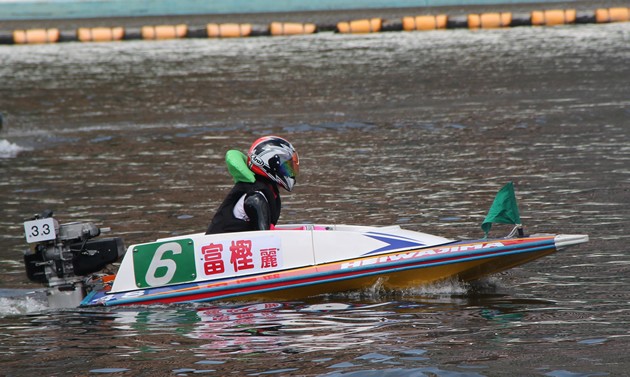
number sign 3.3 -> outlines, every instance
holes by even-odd
[[[56,237],[55,227],[53,218],[46,218],[24,222],[24,228],[26,239],[28,243],[42,242],[43,241],[54,240]]]
[[[194,247],[192,239],[181,239],[177,240],[164,242],[159,242],[135,246],[133,250],[134,271],[136,284],[138,288],[146,288],[177,283],[181,283],[195,280],[196,276],[196,270],[194,256]]]

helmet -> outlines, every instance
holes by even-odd
[[[288,191],[291,191],[296,181],[299,169],[299,164],[298,155],[293,146],[286,140],[282,138],[274,136],[267,136],[258,139],[252,145],[248,153],[247,163],[250,169],[255,173],[262,176],[267,177],[280,185]]]

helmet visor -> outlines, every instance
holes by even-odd
[[[287,160],[280,164],[279,169],[281,175],[287,183],[287,190],[291,191],[291,190],[295,183],[297,176],[299,172],[299,162],[298,158],[297,153],[293,153],[291,159]]]

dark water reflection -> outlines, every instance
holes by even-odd
[[[11,340],[2,346],[6,365],[18,375],[27,375],[44,369],[36,364],[25,364],[25,359],[34,354],[45,362],[45,370],[59,370],[71,375],[82,375],[92,372],[128,371],[132,375],[152,375],[212,373],[216,375],[230,374],[235,370],[248,375],[311,375],[315,374],[360,375],[370,370],[395,375],[480,376],[510,373],[564,375],[559,367],[592,371],[588,375],[606,375],[597,371],[615,370],[624,363],[624,356],[613,353],[620,328],[594,333],[612,325],[603,319],[596,321],[588,314],[574,313],[562,303],[533,298],[513,298],[503,294],[472,294],[453,284],[448,289],[463,290],[463,294],[447,295],[418,292],[395,297],[367,292],[360,294],[322,298],[310,302],[294,302],[201,306],[142,307],[112,310],[47,312],[16,317],[5,317],[3,331],[11,331]],[[596,367],[592,359],[593,353],[605,356],[607,364]],[[593,335],[584,337],[585,324]],[[433,289],[447,289],[445,285]]]
[[[569,376],[624,375],[629,365],[622,350],[629,348],[630,254],[627,246],[630,215],[630,73],[629,24],[556,28],[523,28],[478,32],[394,33],[351,37],[328,34],[307,37],[209,41],[201,40],[36,46],[0,46],[0,110],[6,117],[0,136],[0,204],[0,338],[0,359],[10,375],[227,375],[408,375],[467,376],[532,375]],[[302,163],[297,189],[284,197],[283,222],[324,222],[386,225],[393,224],[454,238],[482,236],[479,226],[496,190],[509,179],[516,183],[523,220],[529,232],[588,233],[592,242],[492,278],[481,288],[450,283],[410,292],[385,293],[377,290],[297,302],[49,311],[24,276],[20,258],[24,247],[21,222],[45,208],[52,208],[62,221],[91,220],[111,228],[129,244],[175,234],[202,231],[231,183],[222,161],[227,148],[246,149],[257,136],[271,132],[288,137],[299,150]]]

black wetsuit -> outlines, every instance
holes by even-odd
[[[257,176],[254,183],[239,182],[234,186],[218,209],[207,230],[206,234],[211,234],[233,232],[259,230],[255,221],[247,221],[234,217],[234,207],[244,194],[246,198],[258,192],[263,194],[269,207],[269,224],[275,225],[279,219],[281,207],[281,202],[277,184],[274,182]]]

